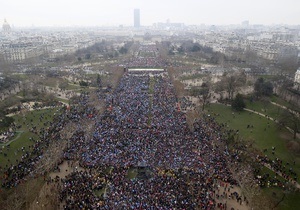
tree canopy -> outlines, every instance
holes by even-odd
[[[241,94],[237,94],[234,100],[233,100],[231,105],[234,110],[239,111],[243,111],[243,110],[246,106],[245,102],[244,101],[243,96]]]
[[[255,83],[254,86],[254,92],[257,97],[267,96],[271,96],[273,93],[273,84],[269,81],[265,81],[264,78],[258,78]]]
[[[227,92],[228,98],[230,100],[232,100],[234,96],[234,95],[238,90],[241,87],[246,83],[246,76],[243,74],[224,74],[221,80],[221,81],[218,82],[215,87],[217,92],[222,92],[223,90]]]
[[[83,87],[87,87],[88,86],[88,82],[82,80],[82,81],[79,82],[79,85]]]
[[[293,130],[293,138],[296,139],[297,133],[300,132],[300,118],[296,115],[298,115],[298,113],[292,110],[284,110],[281,114],[279,118],[279,125],[287,126]]]
[[[6,116],[1,120],[0,121],[0,127],[6,127],[6,128],[10,126],[14,121],[14,118]]]

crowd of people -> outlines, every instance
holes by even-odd
[[[254,171],[255,175],[258,180],[259,185],[262,187],[269,187],[273,186],[278,187],[282,187],[284,188],[287,182],[296,183],[297,181],[297,174],[294,170],[293,167],[295,167],[295,160],[292,164],[287,162],[284,164],[282,160],[278,158],[273,159],[273,160],[268,157],[267,155],[263,156],[261,155],[257,155],[255,159],[257,163],[261,163],[260,164],[265,166],[275,172],[274,174],[272,173],[262,173],[262,172],[259,168]],[[273,147],[272,150],[275,151],[275,147]]]
[[[116,209],[193,209],[197,208],[206,209],[211,209],[226,205],[216,201],[216,191],[217,182],[221,181],[230,185],[236,184],[227,166],[225,153],[214,146],[212,142],[217,141],[222,137],[218,131],[217,124],[207,123],[203,120],[195,122],[195,131],[191,132],[188,127],[184,113],[180,111],[176,105],[178,102],[170,78],[166,72],[128,72],[124,75],[115,91],[106,97],[108,110],[100,116],[91,139],[86,139],[84,133],[77,133],[72,137],[70,145],[64,155],[67,160],[79,160],[81,167],[89,169],[83,172],[76,171],[62,181],[61,200],[66,200],[65,209],[83,208]],[[129,170],[147,167],[151,171],[148,178],[129,177]],[[95,192],[100,189],[105,192],[102,197],[95,196]]]
[[[224,140],[219,125],[209,118],[205,117],[194,122],[194,132],[190,131],[188,127],[185,114],[180,110],[174,88],[167,72],[163,71],[150,72],[144,71],[125,72],[116,89],[105,93],[101,90],[98,91],[99,100],[105,100],[108,109],[101,114],[88,104],[88,94],[82,94],[75,103],[55,118],[49,128],[40,130],[39,135],[40,140],[36,141],[29,151],[25,151],[20,161],[15,165],[8,165],[4,172],[5,176],[2,183],[3,187],[10,188],[22,182],[26,176],[34,174],[36,164],[43,155],[51,141],[59,141],[62,137],[60,132],[69,121],[79,123],[83,119],[95,121],[95,127],[88,136],[83,125],[78,124],[75,132],[68,142],[68,146],[64,150],[63,159],[69,161],[78,161],[83,170],[76,170],[61,180],[59,197],[65,209],[222,209],[226,208],[226,201],[220,200],[221,194],[218,190],[219,184],[233,186],[237,184],[228,168],[227,161],[230,157],[228,151],[219,148],[215,143]],[[128,67],[142,61],[137,57],[128,63]],[[242,198],[232,191],[230,196],[236,196],[237,201]],[[136,170],[137,175],[130,175],[131,170]],[[146,169],[148,173],[138,177],[139,173],[145,173]]]
[[[68,107],[63,107],[59,115],[56,115],[52,121],[51,118],[44,114],[39,117],[38,121],[41,123],[43,122],[44,127],[37,129],[36,125],[33,124],[33,114],[29,113],[28,117],[24,116],[24,120],[23,123],[19,122],[15,122],[19,125],[25,126],[33,133],[37,135],[37,138],[31,138],[32,143],[30,143],[30,146],[24,147],[15,151],[15,155],[21,154],[19,160],[18,158],[14,164],[13,160],[7,159],[8,163],[4,167],[0,167],[0,172],[5,175],[1,179],[1,183],[2,187],[7,188],[12,188],[18,185],[23,182],[27,176],[35,177],[39,175],[36,169],[37,164],[47,150],[48,146],[53,142],[64,141],[60,132],[69,121],[77,122],[81,119],[89,119],[91,115],[95,112],[95,109],[89,108],[87,107],[88,99],[88,94],[82,93],[74,102],[72,109],[66,108]],[[6,156],[10,149],[10,146],[6,146],[5,148],[1,148],[0,155]],[[50,171],[46,171],[46,173]]]
[[[5,143],[12,139],[15,135],[15,129],[12,129],[7,131],[1,132],[0,133],[0,143]]]
[[[124,65],[128,67],[129,68],[143,67],[144,68],[155,68],[159,67],[160,68],[164,67],[168,65],[166,61],[159,56],[159,52],[155,44],[147,44],[145,45],[140,45],[139,49],[136,53],[136,56],[134,56],[131,58],[125,61],[124,60]]]

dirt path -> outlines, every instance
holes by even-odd
[[[235,210],[250,210],[251,208],[244,200],[243,198],[241,202],[238,202],[236,198],[231,196],[231,193],[238,193],[238,195],[242,195],[241,190],[239,187],[234,186],[229,188],[229,192],[228,189],[222,186],[220,186],[219,188],[218,186],[218,192],[216,193],[223,196],[220,196],[218,200],[215,195],[216,202],[226,203],[227,207],[228,210],[231,210],[232,208]],[[218,209],[217,207],[216,209]]]
[[[54,172],[51,172],[49,176],[51,177],[49,178],[55,179],[57,177],[61,178],[65,178],[67,176],[71,173],[75,171],[84,171],[84,169],[80,167],[78,162],[66,161],[63,162],[63,163],[59,165],[59,170]]]
[[[16,136],[11,140],[8,141],[4,143],[0,143],[1,148],[2,146],[6,146],[15,141],[19,138],[24,131],[16,131],[17,135],[18,136]]]
[[[46,183],[44,184],[39,193],[39,194],[34,201],[30,206],[30,209],[39,210],[44,210],[63,209],[63,207],[64,203],[61,203],[58,199],[60,181],[53,181],[55,182]],[[70,162],[65,161],[60,165],[59,166],[59,170],[55,172],[50,173],[50,178],[54,180],[54,179],[58,178],[60,179],[64,178],[71,173],[76,170],[80,171],[84,170],[83,168],[79,167],[79,166],[78,162],[74,162],[70,161]]]

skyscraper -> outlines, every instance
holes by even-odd
[[[134,26],[135,28],[139,28],[140,26],[140,10],[138,9],[134,9]]]

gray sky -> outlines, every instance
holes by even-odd
[[[133,10],[139,7],[141,16],[141,25],[147,26],[157,22],[164,22],[168,19],[172,22],[182,22],[189,25],[194,24],[199,25],[203,23],[208,25],[233,24],[239,24],[245,20],[249,20],[251,24],[285,24],[300,25],[300,0],[0,0],[0,24],[2,24],[5,17],[10,25],[19,26],[72,26],[76,25],[85,26],[99,26],[118,25],[133,26]]]

